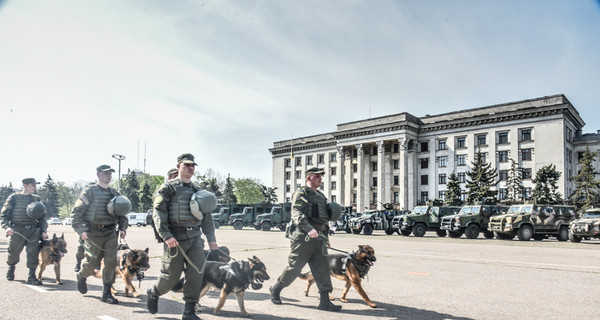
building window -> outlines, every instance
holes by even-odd
[[[301,179],[302,175],[301,176],[301,171],[297,170],[296,173],[296,179]]]
[[[356,158],[358,157],[358,150],[357,149],[353,149],[353,157]]]
[[[499,181],[503,181],[507,180],[508,176],[508,170],[499,170],[499,172],[498,177]]]
[[[372,155],[377,155],[377,147],[372,147]]]
[[[447,148],[446,139],[439,139],[438,142],[438,149],[436,150],[447,150]]]
[[[532,159],[532,149],[522,149],[522,160],[525,161],[531,161]]]
[[[530,168],[522,168],[522,179],[531,179],[532,169]]]
[[[446,184],[446,174],[439,174],[439,184]]]
[[[287,158],[286,158],[284,162],[285,162],[284,165],[286,168],[292,167],[291,166],[291,160]]]
[[[508,151],[500,151],[499,150],[498,155],[499,162],[508,162]]]
[[[307,165],[311,165],[313,164],[312,157],[313,156],[306,156],[306,163]]]
[[[357,173],[357,164],[354,164],[352,165],[353,173]]]
[[[429,159],[427,158],[424,158],[420,159],[420,165],[421,169],[425,169],[428,168]]]
[[[376,196],[378,196],[376,192],[374,192],[373,195],[373,203],[377,203],[378,201],[378,197]]]
[[[337,160],[337,153],[330,153],[330,162],[336,162]]]
[[[296,160],[296,166],[301,166],[302,162],[301,159],[302,159],[301,157],[297,157]]]
[[[463,192],[462,192],[460,196],[461,201],[466,202],[466,201],[468,194],[469,193]]]
[[[486,140],[487,135],[485,134],[480,134],[476,136],[476,146],[485,146],[487,145]]]
[[[421,142],[420,145],[420,151],[423,152],[427,152],[428,150],[428,142]]]
[[[399,145],[400,144],[397,143],[393,144],[393,153],[399,153]]]
[[[566,128],[566,140],[570,142],[571,142],[572,138],[572,130],[570,128]]]
[[[288,184],[286,184],[285,189],[286,192],[290,192],[291,190],[291,186]]]
[[[423,203],[427,202],[429,200],[428,193],[427,191],[422,191],[421,193],[421,197],[420,201]]]
[[[324,184],[321,184],[319,188],[319,190],[323,191],[324,189]]]
[[[460,166],[465,166],[466,164],[466,155],[457,155],[457,165]]]
[[[355,192],[353,195],[353,204],[356,204],[357,200],[357,195]]]
[[[499,200],[503,200],[507,198],[507,189],[505,188],[500,188],[498,194]]]
[[[572,163],[572,151],[569,149],[567,149],[567,163],[570,163],[568,164]]]
[[[524,188],[524,198],[528,200],[531,199],[532,195],[532,189],[531,187],[528,187]]]
[[[317,163],[319,164],[323,164],[324,162],[324,154],[318,154],[317,157]]]
[[[331,190],[336,190],[337,183],[335,182],[337,181],[332,181],[331,184]]]
[[[487,163],[487,153],[480,153],[479,156],[481,161],[485,163],[486,161]]]
[[[457,138],[456,139],[456,148],[466,148],[466,137],[459,137]]]
[[[393,178],[393,182],[394,184],[392,185],[397,186],[399,185],[399,177],[400,176],[396,175]]]
[[[337,198],[336,195],[331,195],[331,201],[333,202],[337,202]]]
[[[285,174],[285,180],[289,180],[291,177],[291,173],[288,171],[286,171]]]
[[[521,129],[520,132],[520,140],[518,141],[530,141],[532,140],[531,129]]]
[[[286,197],[286,202],[291,202],[291,198],[290,197]]]
[[[377,177],[374,177],[372,178],[373,184],[372,183],[373,187],[376,187],[378,182],[378,181]]]
[[[438,167],[447,167],[447,163],[448,157],[446,156],[441,156],[443,157],[438,157]]]
[[[353,187],[357,187],[357,180],[355,177],[353,180]]]
[[[375,172],[377,171],[378,163],[376,162],[372,162],[372,171]]]
[[[428,175],[421,175],[421,185],[428,185]]]
[[[498,135],[498,144],[507,144],[508,142],[508,132],[499,132]]]
[[[399,192],[394,192],[393,196],[394,198],[394,203],[399,203]]]
[[[399,169],[399,160],[393,160],[393,168],[395,169]]]
[[[444,201],[446,200],[446,191],[444,190],[440,190],[438,194],[439,194],[439,199],[440,199]]]
[[[335,176],[337,172],[337,168],[335,167],[331,168],[330,169],[330,174],[331,176]]]
[[[461,183],[465,183],[466,181],[466,176],[465,172],[460,172],[457,174],[458,180],[458,182]]]

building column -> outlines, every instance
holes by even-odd
[[[384,188],[385,184],[384,177],[384,151],[385,153],[384,141],[376,141],[378,153],[377,154],[377,180],[378,184],[376,189],[378,198],[377,204],[377,210],[383,210],[383,201],[385,201]]]
[[[340,164],[338,168],[339,171],[337,177],[337,186],[336,193],[337,203],[343,206],[347,206],[344,196],[345,184],[345,176],[346,168],[345,159],[345,155],[343,147],[337,147],[338,156],[338,160]]]
[[[400,150],[400,176],[399,176],[401,188],[400,193],[400,206],[406,210],[410,210],[408,201],[409,197],[408,178],[408,161],[407,138],[403,137],[398,139]]]
[[[363,213],[364,211],[363,191],[365,187],[363,181],[363,169],[364,163],[363,158],[364,154],[363,145],[361,144],[356,144],[357,154],[357,180],[356,195],[357,193],[356,209],[358,213]]]

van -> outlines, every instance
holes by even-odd
[[[148,213],[131,213],[127,214],[128,221],[128,225],[130,226],[134,225],[139,226],[137,227],[144,226],[144,228],[147,224],[146,216],[147,218]]]

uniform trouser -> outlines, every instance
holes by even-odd
[[[85,278],[95,274],[95,269],[99,265],[101,260],[104,259],[104,267],[102,271],[103,284],[113,284],[115,281],[115,275],[117,263],[117,253],[118,239],[116,231],[112,230],[108,232],[96,234],[93,232],[88,235],[88,239],[84,241],[86,261],[82,264],[81,268],[80,275]]]
[[[8,249],[7,265],[16,265],[20,260],[20,255],[24,247],[26,248],[27,260],[27,268],[36,268],[38,265],[38,258],[40,247],[39,241],[41,237],[41,228],[27,228],[13,227],[14,234],[10,237]]]
[[[320,240],[312,240],[307,242],[303,240],[291,240],[291,251],[288,258],[288,266],[286,266],[277,281],[281,284],[282,288],[289,286],[298,276],[301,272],[303,267],[308,263],[316,284],[320,292],[332,292],[332,287],[330,273],[330,269],[328,264],[326,248],[324,241]]]
[[[79,243],[77,248],[76,257],[77,260],[83,260],[83,259],[85,256],[85,247],[84,240],[83,242],[80,238],[78,242]]]
[[[190,239],[178,240],[179,248],[169,249],[165,243],[164,247],[164,251],[162,259],[161,272],[160,276],[154,286],[156,294],[160,296],[170,291],[179,279],[182,272],[185,266],[185,280],[183,288],[183,300],[186,302],[198,302],[200,297],[200,292],[203,278],[205,257],[204,254],[204,246],[202,238],[199,236]],[[181,252],[182,249],[191,261],[200,271],[200,273],[186,260]]]

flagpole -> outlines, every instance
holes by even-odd
[[[290,145],[291,145],[290,150],[290,158],[292,161],[293,157],[293,133],[291,134]]]

